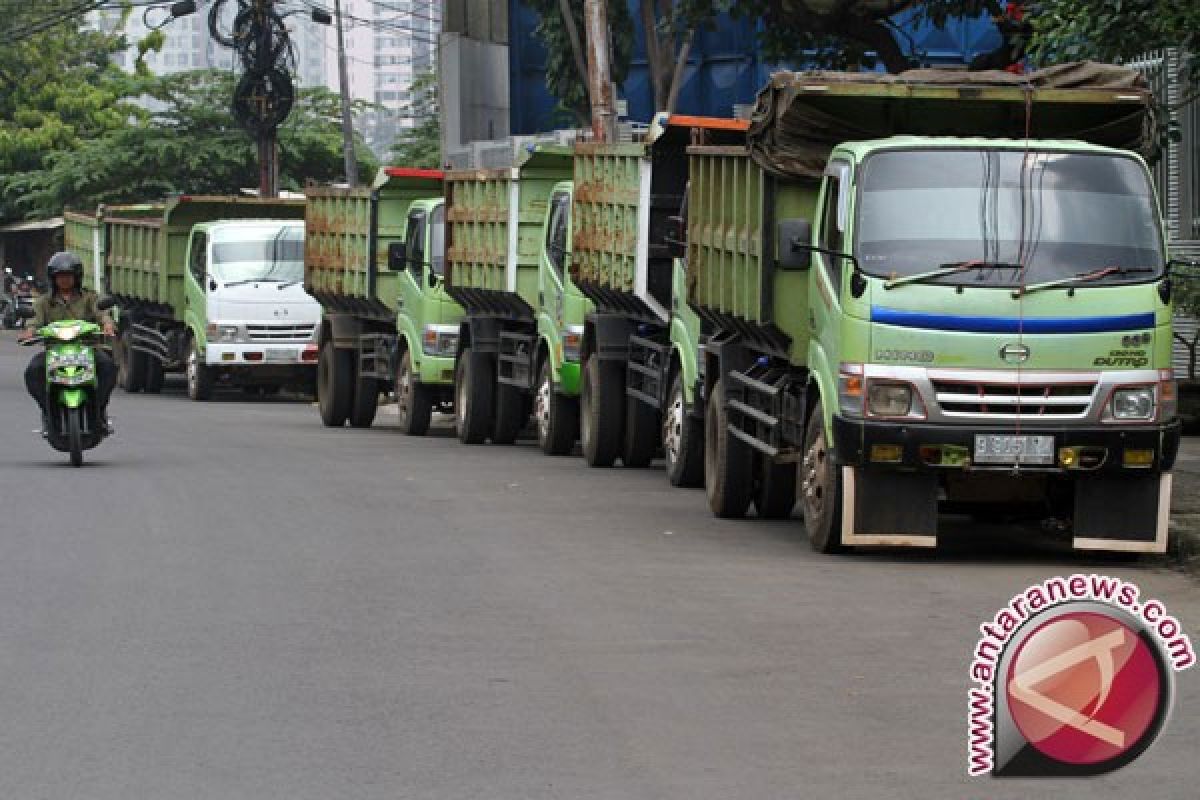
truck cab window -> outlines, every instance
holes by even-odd
[[[845,214],[843,210],[845,181],[848,176],[848,165],[836,161],[826,172],[824,197],[820,228],[820,246],[834,252],[843,252],[845,237]],[[828,254],[820,254],[821,261],[836,293],[840,293],[844,261]]]
[[[425,262],[425,226],[426,214],[422,211],[417,211],[409,214],[406,237],[408,267],[419,279]]]
[[[439,276],[444,274],[445,246],[444,234],[445,230],[444,220],[445,216],[444,205],[438,205],[432,212],[430,224],[430,245],[429,250],[431,270]]]
[[[547,232],[546,251],[551,264],[557,273],[562,276],[565,265],[569,224],[570,196],[565,193],[556,193],[552,200],[550,223]]]
[[[192,239],[189,264],[191,272],[195,280],[199,285],[204,286],[207,269],[207,238],[205,233],[198,232],[193,235]]]

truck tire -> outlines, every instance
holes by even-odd
[[[348,417],[350,426],[356,428],[369,428],[373,423],[378,407],[379,386],[376,378],[363,376],[358,373],[357,366],[352,364],[354,370],[353,397]]]
[[[580,404],[580,436],[584,458],[590,467],[611,467],[621,452],[623,442],[624,412],[624,367],[619,361],[604,361],[592,354],[584,365]]]
[[[191,400],[198,402],[203,402],[211,399],[213,388],[213,372],[204,362],[203,357],[199,354],[197,344],[193,340],[189,342],[185,365],[188,395]]]
[[[509,445],[515,442],[527,418],[525,411],[525,393],[514,386],[497,382],[495,390],[495,416],[491,438],[492,444]]]
[[[658,411],[649,405],[634,397],[626,396],[626,414],[623,447],[621,456],[623,465],[628,468],[644,468],[649,466],[657,453],[661,438],[661,425]]]
[[[144,367],[144,372],[143,391],[148,394],[157,394],[161,392],[164,384],[165,376],[164,363],[154,356],[143,355]]]
[[[667,476],[671,484],[678,487],[694,487],[702,485],[704,477],[704,437],[703,424],[687,411],[682,371],[676,370],[673,375],[671,387],[663,417],[662,440]]]
[[[124,367],[124,381],[121,386],[127,393],[136,393],[142,390],[144,386],[146,373],[145,362],[147,356],[132,347],[132,333],[127,330],[121,335],[121,350],[123,354],[122,363]]]
[[[798,469],[795,463],[776,464],[764,455],[758,457],[758,479],[755,491],[754,504],[759,517],[765,519],[789,519],[796,504],[796,492]]]
[[[731,433],[728,424],[728,417],[724,404],[724,380],[718,380],[707,402],[705,421],[705,483],[707,499],[712,513],[719,518],[740,518],[745,515],[753,496],[753,453],[747,445]]]
[[[455,424],[457,437],[464,444],[482,444],[492,431],[493,423],[495,373],[493,361],[488,354],[475,352],[470,348],[465,348],[457,359],[455,375]]]
[[[840,472],[832,459],[826,438],[821,403],[817,402],[806,428],[803,458],[800,475],[800,501],[806,531],[813,549],[822,553],[835,553],[844,549],[841,540],[841,521],[842,485]]]
[[[351,351],[336,348],[331,340],[324,343],[319,352],[317,373],[318,391],[318,405],[323,424],[328,427],[343,427],[349,414],[353,390],[351,379],[353,375],[353,355]]]
[[[397,403],[399,427],[406,435],[421,436],[427,433],[431,421],[432,401],[428,388],[418,380],[413,371],[410,351],[405,350],[400,359],[395,380],[395,394]]]
[[[579,417],[579,405],[577,399],[568,397],[556,392],[552,378],[552,369],[549,358],[542,358],[539,365],[537,386],[534,404],[534,414],[537,427],[539,446],[546,455],[559,456],[570,454],[578,437]]]

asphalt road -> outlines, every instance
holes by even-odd
[[[669,489],[660,469],[589,471],[579,458],[546,459],[533,446],[464,448],[448,433],[410,440],[386,424],[370,431],[326,430],[306,402],[247,402],[237,396],[193,405],[176,385],[159,397],[116,395],[112,409],[119,431],[75,470],[30,432],[37,420],[19,377],[27,354],[0,336],[0,748],[0,798],[282,798],[489,798],[682,798],[1196,798],[1200,771],[1200,668],[1179,675],[1175,714],[1160,741],[1133,765],[1104,778],[1073,782],[969,780],[965,773],[967,668],[979,627],[1019,589],[1053,575],[1096,571],[1128,577],[1162,600],[1200,641],[1200,590],[1159,563],[1126,564],[1081,557],[1001,531],[960,530],[941,552],[821,557],[809,551],[798,522],[722,522],[709,517],[701,492]]]

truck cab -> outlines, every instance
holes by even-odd
[[[320,306],[303,290],[304,221],[300,220],[246,220],[213,221],[196,225],[188,238],[184,320],[188,337],[184,356],[189,395],[195,400],[208,400],[216,383],[226,381],[246,388],[273,391],[286,384],[308,386],[313,381],[316,359],[314,331],[320,320]]]

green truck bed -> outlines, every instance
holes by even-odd
[[[305,288],[326,310],[362,313],[375,316],[394,316],[399,296],[399,275],[385,269],[390,243],[403,241],[409,205],[417,199],[441,196],[443,189],[443,172],[436,170],[387,167],[380,170],[372,187],[355,188],[311,187],[306,190]]]
[[[572,177],[572,150],[561,146],[545,145],[536,148],[514,169],[454,171],[446,174],[446,276],[448,293],[471,313],[493,313],[504,316],[530,316],[538,302],[538,268],[548,201],[555,185]]]

